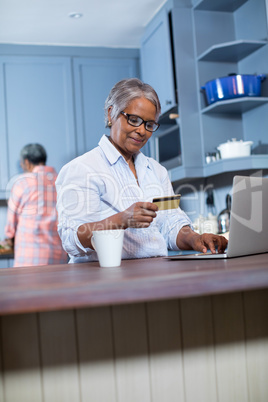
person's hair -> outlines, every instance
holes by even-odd
[[[105,112],[105,126],[108,127],[108,109],[112,106],[111,115],[111,119],[117,119],[121,112],[135,99],[143,97],[150,101],[154,105],[156,109],[156,121],[157,121],[161,112],[161,107],[159,99],[157,94],[155,90],[148,84],[144,83],[140,80],[136,78],[131,78],[129,79],[124,79],[115,84],[111,90],[105,102],[104,110]]]
[[[42,145],[38,144],[28,144],[23,147],[20,153],[20,157],[22,161],[29,160],[32,164],[36,165],[41,164],[46,164],[47,156],[47,155],[46,151]]]

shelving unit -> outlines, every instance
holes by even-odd
[[[231,114],[241,114],[246,112],[257,107],[267,103],[268,101],[268,97],[240,97],[242,98],[237,98],[223,101],[219,101],[212,104],[201,110],[202,114],[210,113]]]
[[[235,172],[253,170],[268,170],[268,155],[252,155],[247,157],[232,158],[219,160],[205,165],[199,168],[185,168],[182,166],[177,167],[169,170],[169,177],[172,182],[182,181],[186,178],[205,178],[218,175],[224,174],[227,172]]]
[[[171,181],[177,181],[205,177],[243,170],[268,169],[268,158],[267,154],[252,155],[248,158],[220,161],[207,165],[205,157],[206,153],[215,151],[218,145],[234,138],[245,141],[253,140],[253,150],[259,144],[264,145],[255,152],[266,152],[268,145],[267,137],[268,117],[268,78],[261,85],[261,97],[242,97],[219,101],[208,106],[205,95],[201,89],[208,81],[231,74],[262,74],[268,76],[268,49],[267,0],[192,0],[192,8],[183,0],[168,0],[154,21],[165,20],[168,14],[171,22],[173,42],[171,48],[173,52],[173,61],[180,118],[179,132],[181,147],[181,165],[169,169]],[[158,83],[166,80],[166,73],[156,77]],[[160,128],[162,132],[170,130],[170,126]],[[152,33],[152,23],[145,37]],[[171,109],[164,109],[166,113]],[[163,69],[169,74],[168,69]],[[147,67],[151,69],[149,62]]]
[[[202,141],[197,145],[202,155],[202,162],[200,166],[191,166],[183,164],[169,171],[170,177],[173,182],[194,178],[210,177],[230,172],[237,172],[245,170],[268,169],[268,155],[254,155],[244,158],[240,158],[220,160],[209,164],[205,163],[205,153],[214,151],[219,144],[227,141],[232,138],[244,140],[253,140],[255,146],[260,142],[267,143],[266,127],[268,127],[268,85],[262,85],[262,97],[243,97],[219,101],[207,106],[205,95],[199,89],[207,82],[218,77],[226,76],[231,73],[244,74],[267,74],[268,70],[262,70],[268,65],[267,50],[267,29],[266,6],[265,0],[204,0],[195,2],[193,9],[193,25],[195,49],[195,65],[197,74],[196,93],[199,100],[200,136]],[[251,23],[243,24],[243,19]],[[193,149],[196,144],[193,136]],[[194,109],[188,112],[194,113]],[[190,135],[194,134],[189,130]]]
[[[203,167],[196,167],[190,168],[192,167],[186,167],[182,165],[171,169],[168,171],[170,180],[174,183],[178,181],[184,181],[190,179],[203,177]]]
[[[220,1],[212,0],[200,0],[195,4],[194,8],[198,10],[223,11],[221,12],[232,12],[236,10],[244,4],[248,0],[218,0]]]
[[[237,171],[238,172],[244,170],[260,170],[264,168],[264,167],[268,168],[268,155],[250,155],[252,156],[235,158],[225,159],[210,163],[204,166],[203,175],[205,177],[213,176],[219,174],[223,172],[233,172]]]
[[[247,158],[235,160],[223,160],[207,165],[205,161],[205,153],[213,152],[218,145],[233,138],[244,140],[252,140],[255,146],[259,141],[265,143],[267,138],[266,129],[268,122],[268,87],[262,84],[262,97],[242,97],[218,101],[208,106],[205,97],[205,92],[201,93],[200,88],[208,81],[234,73],[241,74],[267,74],[267,70],[263,71],[264,66],[268,65],[267,48],[267,29],[266,6],[265,0],[239,0],[235,1],[223,0],[216,1],[212,0],[204,0],[196,3],[193,8],[196,51],[196,64],[198,80],[197,84],[200,100],[200,116],[203,162],[203,176],[205,177],[236,170],[268,168],[268,155],[253,155]],[[260,115],[264,117],[256,131],[256,123],[260,121]],[[225,25],[226,29],[222,29]]]
[[[263,46],[267,45],[267,41],[254,41],[239,40],[235,41],[213,45],[207,50],[200,55],[197,60],[200,61],[205,61],[226,62],[237,62],[243,59]]]

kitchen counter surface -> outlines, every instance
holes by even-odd
[[[52,265],[46,266],[0,269],[0,314],[9,314],[35,312],[126,303],[141,302],[155,300],[189,297],[266,288],[268,287],[268,253],[259,255],[235,258],[227,260],[177,261],[166,260],[160,257],[156,258],[129,260],[123,260],[121,267],[111,268],[99,268],[98,262],[75,264]]]

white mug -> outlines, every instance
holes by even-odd
[[[93,231],[93,236],[92,234],[91,242],[97,253],[99,261],[101,267],[113,267],[120,266],[121,262],[123,246],[124,230],[122,229],[117,229],[115,230],[105,230]]]

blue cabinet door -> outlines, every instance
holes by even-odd
[[[9,261],[6,259],[0,259],[0,269],[3,268],[9,268]]]
[[[48,156],[47,164],[52,166],[58,171],[67,162],[76,156],[76,149],[74,125],[74,111],[71,66],[71,60],[67,57],[45,57],[7,56],[0,58],[0,64],[2,69],[0,97],[0,139],[3,146],[0,151],[1,155],[1,182],[2,190],[6,185],[8,180],[20,172],[19,155],[21,148],[28,143],[40,143],[46,148]]]
[[[122,58],[111,59],[101,58],[97,59],[83,58],[74,58],[74,65],[75,102],[76,106],[77,142],[78,153],[81,154],[97,146],[100,139],[104,133],[109,134],[109,129],[105,129],[104,118],[104,103],[110,91],[114,84],[122,79],[138,76],[138,61],[134,58]]]
[[[170,27],[168,12],[165,7],[147,27],[146,31],[141,44],[141,73],[143,81],[151,85],[156,91],[159,97],[162,109],[162,114],[164,113],[176,105],[174,75],[171,40]]]

